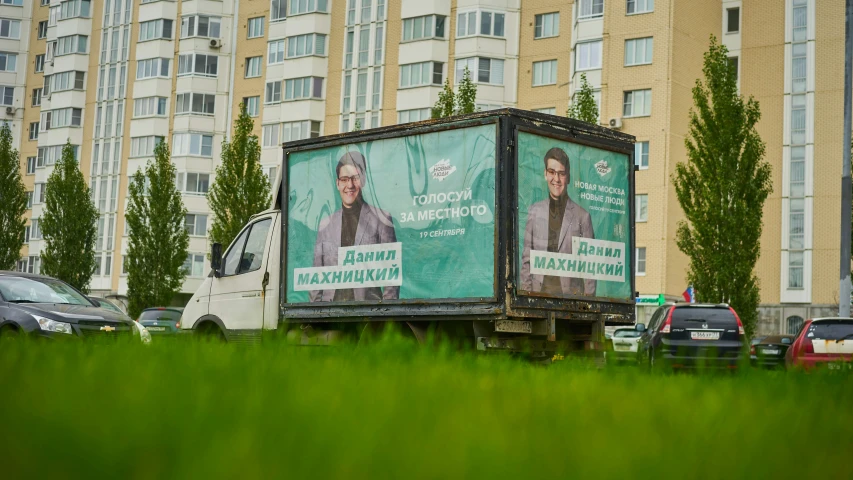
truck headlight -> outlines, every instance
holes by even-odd
[[[134,333],[139,336],[143,344],[150,344],[152,339],[149,331],[144,326],[139,323],[134,321],[133,323],[135,331]]]
[[[72,328],[70,323],[60,322],[36,315],[32,315],[38,322],[40,330],[59,333],[72,334],[73,332]]]

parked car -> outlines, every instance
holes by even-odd
[[[171,335],[179,333],[180,329],[180,321],[184,308],[182,307],[154,307],[143,310],[137,321],[145,327],[153,335]]]
[[[45,276],[0,270],[0,338],[7,339],[27,335],[44,338],[57,339],[73,338],[118,340],[124,338],[131,339],[135,337],[146,343],[150,343],[151,337],[147,330],[125,315],[103,308],[63,281]]]
[[[793,335],[771,335],[773,336],[755,337],[751,343],[750,352],[751,365],[756,366],[772,368],[776,367],[784,366],[786,352],[793,343],[795,338]]]
[[[678,369],[701,368],[703,367],[737,369],[746,341],[743,326],[735,311],[727,304],[700,304],[676,303],[662,305],[653,315],[648,326],[637,324],[636,328],[641,334],[638,344],[638,354],[641,363],[647,364],[650,368],[663,367]]]
[[[100,307],[115,312],[119,313],[124,315],[124,313],[118,306],[114,304],[110,301],[104,298],[99,297],[95,297],[89,296],[88,298],[94,303]]]
[[[786,353],[785,362],[787,367],[798,367],[810,369],[820,366],[827,366],[831,368],[853,368],[853,318],[817,318],[805,322],[793,343]]]
[[[621,328],[614,331],[611,340],[612,347],[606,354],[607,362],[626,362],[637,363],[637,357],[638,343],[641,333],[634,328]]]

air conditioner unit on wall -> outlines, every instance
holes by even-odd
[[[14,115],[15,111],[15,108],[10,106],[7,106],[5,111],[7,115]]]
[[[222,41],[219,39],[210,39],[209,44],[210,48],[220,48],[222,45]]]
[[[622,119],[620,118],[610,118],[608,124],[609,128],[614,129],[621,129],[622,127]]]

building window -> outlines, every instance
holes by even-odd
[[[730,8],[726,10],[727,25],[726,30],[727,33],[735,33],[739,32],[740,14],[740,8]]]
[[[557,73],[557,60],[548,60],[550,61],[534,62],[533,65],[533,86],[552,85],[556,85]]]
[[[728,65],[730,70],[734,75],[736,79],[738,78],[739,70],[739,58],[736,56],[731,56],[733,57],[728,57]]]
[[[0,105],[7,106],[13,106],[14,102],[14,87],[8,86],[0,86],[0,95],[2,95],[0,98]]]
[[[170,74],[170,63],[171,59],[167,58],[151,58],[153,59],[139,60],[137,64],[137,80],[160,77],[161,78],[169,78]],[[100,78],[103,79],[103,74]]]
[[[261,76],[262,62],[262,56],[257,56],[255,57],[250,57],[246,59],[245,78],[252,78]]]
[[[501,13],[485,11],[472,11],[458,14],[457,19],[457,37],[462,37],[480,35],[500,37],[504,37],[505,33],[505,14]]]
[[[556,114],[556,108],[554,107],[550,107],[548,108],[532,109],[533,112],[545,114],[554,115]]]
[[[47,130],[54,128],[59,128],[73,126],[77,127],[81,126],[82,118],[82,109],[76,108],[62,108],[41,113],[41,125],[42,129]]]
[[[189,173],[179,172],[176,177],[176,188],[183,193],[200,194],[205,194],[209,192],[210,175],[206,173]],[[195,215],[195,217],[204,217],[203,222],[204,228],[198,228],[194,231],[199,232],[195,235],[206,235],[206,216]]]
[[[626,7],[626,13],[630,15],[631,14],[648,13],[654,11],[654,0],[627,0]]]
[[[181,38],[197,37],[208,38],[220,38],[221,22],[221,17],[198,15],[186,16],[181,18]]]
[[[29,141],[33,141],[38,139],[39,127],[39,122],[31,122],[29,125]]]
[[[404,88],[427,85],[441,85],[443,82],[443,63],[435,62],[425,62],[400,66],[400,88]],[[366,87],[366,72],[365,74],[365,89]]]
[[[207,232],[207,215],[191,214],[187,214],[185,220],[185,228],[190,236],[205,236]],[[192,175],[198,178],[198,174],[188,174],[188,177]]]
[[[256,17],[248,19],[247,32],[247,38],[259,38],[264,36],[264,21],[265,17]]]
[[[623,117],[634,117],[649,116],[651,111],[651,89],[647,89],[646,90],[624,91]]]
[[[793,5],[793,42],[799,42],[806,41],[807,37],[808,0],[794,0]]]
[[[306,34],[287,38],[287,58],[295,58],[312,55],[325,56],[325,51],[326,35],[318,34]]]
[[[187,277],[194,278],[200,278],[204,276],[204,254],[188,254],[187,258],[182,267],[185,272]]]
[[[214,55],[207,55],[195,53],[183,54],[179,56],[179,63],[178,76],[189,75],[197,75],[213,77],[217,76],[218,68],[218,56]]]
[[[366,25],[361,27],[359,34],[358,61],[358,66],[360,67],[367,66],[369,57],[369,37],[370,27]]]
[[[806,94],[791,95],[792,104],[791,113],[791,145],[802,145],[806,143]]]
[[[91,7],[90,0],[71,0],[69,1],[65,1],[60,4],[60,20],[64,20],[70,18],[80,17],[87,18],[91,18]]]
[[[302,121],[298,122],[286,122],[281,125],[281,141],[286,142],[310,138],[315,138],[320,136],[321,122],[315,121]]]
[[[280,146],[279,138],[280,128],[280,124],[271,124],[267,125],[262,125],[262,143],[263,147],[276,147]]]
[[[139,24],[139,34],[138,40],[139,42],[158,39],[163,39],[172,40],[172,27],[173,21],[169,19],[160,19],[143,22]]]
[[[164,137],[160,136],[147,136],[143,137],[135,137],[131,138],[131,150],[130,157],[148,157],[153,156],[156,144],[160,143],[164,141]]]
[[[186,114],[215,115],[215,104],[216,94],[190,93],[182,93],[176,95],[176,101],[175,114]]]
[[[600,69],[602,65],[602,40],[597,40],[597,41],[578,43],[575,48],[576,56],[576,71],[581,71],[595,69]]]
[[[286,0],[271,0],[271,21],[274,22],[284,20],[286,17]]]
[[[275,81],[266,83],[265,96],[264,104],[279,103],[281,100],[281,91],[282,81]]]
[[[40,106],[41,104],[42,90],[41,88],[37,88],[32,90],[32,106]]]
[[[445,16],[437,15],[419,16],[418,17],[403,19],[403,37],[403,42],[434,38],[444,39],[446,18]]]
[[[635,164],[640,170],[648,169],[649,163],[649,141],[644,141],[635,143]]]
[[[803,280],[804,274],[804,251],[789,251],[789,270],[788,289],[804,289],[804,284]]]
[[[648,222],[648,194],[640,194],[635,196],[635,222]]]
[[[644,276],[646,273],[646,247],[637,247],[636,250],[636,276]]]
[[[577,9],[578,15],[578,19],[582,19],[595,18],[603,16],[604,0],[579,0]]]
[[[324,13],[327,12],[327,0],[290,0],[290,8],[289,15],[295,15],[318,12]],[[367,4],[370,0],[364,0]]]
[[[797,146],[791,147],[790,182],[790,198],[801,198],[805,196],[805,146]]]
[[[398,123],[402,124],[403,123],[415,122],[432,118],[431,117],[431,113],[429,108],[425,108],[421,109],[416,109],[404,110],[398,111]]]
[[[253,96],[251,97],[244,97],[243,102],[246,107],[247,114],[251,117],[259,117],[259,96]]]
[[[805,92],[807,87],[807,43],[794,43],[792,46],[792,92],[797,93]]]
[[[213,135],[197,133],[173,133],[172,156],[191,156],[212,157]]]
[[[45,183],[34,183],[34,199],[33,204],[40,204],[44,203],[45,199]]]
[[[314,98],[322,98],[323,78],[319,77],[305,77],[294,79],[288,79],[284,81],[285,87],[284,100],[296,100]]]
[[[627,66],[648,64],[652,64],[653,50],[653,37],[648,37],[646,38],[634,39],[625,41],[624,65]]]
[[[456,60],[456,71],[455,82],[458,84],[464,76],[464,69],[467,67],[471,73],[472,80],[477,83],[482,83],[498,85],[503,85],[503,80],[504,60],[472,57],[463,59]]]
[[[0,19],[0,37],[5,38],[16,39],[20,38],[20,20]]]
[[[78,35],[72,35],[58,38],[55,52],[55,56],[79,53],[83,54],[87,53],[88,41],[88,36]]]
[[[802,317],[796,316],[791,316],[786,319],[786,326],[788,335],[797,335],[803,327],[804,321]]]
[[[34,156],[30,156],[32,157],[27,157],[27,169],[26,171],[28,175],[31,175],[35,173],[36,165],[36,157]]]
[[[49,86],[49,91],[54,92],[69,90],[83,90],[85,79],[85,72],[79,71],[68,71],[52,75],[45,76],[46,82]]]
[[[535,25],[534,38],[537,39],[555,37],[559,35],[559,12],[535,15]]]
[[[17,58],[16,54],[4,52],[0,52],[0,71],[12,72],[16,71]]]
[[[2,0],[1,2],[0,0],[0,4],[4,5],[17,6],[22,6],[23,4],[23,0]],[[42,5],[44,5],[44,0],[42,0],[41,6]]]
[[[48,22],[45,20],[46,21],[41,21],[38,23],[37,38],[39,39],[43,39],[47,37]]]
[[[268,44],[268,63],[269,65],[281,63],[284,61],[285,49],[285,42],[284,38],[279,40],[271,41]]]
[[[153,116],[164,116],[169,115],[166,108],[167,98],[165,97],[145,97],[145,98],[134,99],[134,107],[133,114],[134,118],[148,117]]]
[[[39,54],[35,56],[35,64],[34,73],[40,73],[44,71],[45,54]]]

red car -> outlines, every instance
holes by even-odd
[[[809,369],[826,365],[830,368],[853,367],[853,318],[819,318],[806,321],[791,347],[787,351],[785,359],[787,368],[798,367]]]

